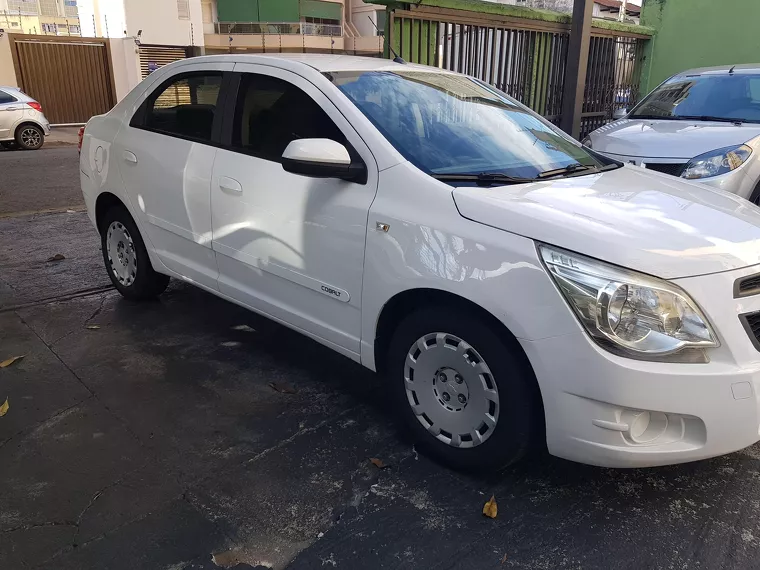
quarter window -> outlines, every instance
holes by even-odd
[[[242,78],[236,103],[232,134],[232,148],[265,159],[279,162],[287,145],[294,140],[309,138],[325,138],[334,140],[348,146],[345,138],[340,130],[319,105],[308,95],[296,86],[280,79],[268,76],[253,74],[245,74]]]
[[[186,74],[173,78],[155,91],[146,101],[132,120],[132,126],[209,144],[212,138],[212,127],[216,116],[217,104],[222,78],[221,72],[203,72]]]
[[[1,90],[0,91],[0,104],[4,104],[9,103],[16,102],[15,98],[9,94]]]

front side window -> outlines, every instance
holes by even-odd
[[[0,104],[4,104],[16,102],[17,101],[15,97],[14,97],[8,93],[2,90],[0,90]]]
[[[202,142],[212,142],[212,128],[217,110],[217,104],[222,78],[221,72],[196,72],[182,75],[174,78],[160,87],[149,97],[130,125],[165,134]]]
[[[321,107],[310,96],[294,85],[283,80],[269,76],[245,73],[242,77],[235,109],[232,137],[232,148],[268,160],[279,162],[287,145],[294,140],[309,138],[324,138],[331,139],[346,145],[346,140],[342,133]]]
[[[472,79],[459,75],[413,70],[332,72],[325,75],[348,97],[402,155],[423,171],[432,175],[477,175],[485,173],[530,179],[564,168],[589,170],[604,164],[563,133],[549,125],[523,106],[503,94]]]
[[[760,123],[760,74],[751,74],[739,73],[729,74],[727,70],[725,73],[688,76],[678,76],[670,79],[656,89],[641,102],[628,117],[643,119],[687,120],[692,119],[700,120],[735,121]]]

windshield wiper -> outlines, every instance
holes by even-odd
[[[432,177],[441,181],[461,181],[465,182],[470,181],[475,182],[480,186],[488,186],[496,184],[502,185],[528,183],[537,181],[536,179],[510,176],[502,173],[496,173],[485,172],[477,174],[456,173],[450,174],[431,174]]]
[[[584,172],[590,170],[597,171],[597,167],[593,166],[583,165],[579,163],[575,163],[561,168],[548,170],[540,173],[537,178],[541,179],[578,172]]]
[[[742,119],[721,117],[705,115],[699,116],[679,116],[678,119],[689,120],[709,121],[720,122],[727,122],[737,124],[741,124],[744,122]]]

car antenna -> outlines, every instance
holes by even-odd
[[[735,70],[736,65],[735,65],[731,67],[728,73],[730,75],[732,75],[734,72],[734,68]]]
[[[397,54],[389,42],[388,45],[389,49],[394,56],[393,62],[401,64],[406,64],[407,62]],[[380,30],[372,19],[372,17],[368,15],[368,18],[373,26],[379,34]]]

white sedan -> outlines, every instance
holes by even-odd
[[[505,94],[477,80],[443,70],[376,59],[323,55],[219,55],[183,60],[154,72],[106,115],[93,118],[86,127],[81,154],[81,183],[90,218],[102,237],[103,261],[114,285],[126,298],[145,299],[161,294],[172,276],[275,320],[384,375],[398,411],[422,449],[443,462],[461,468],[497,468],[515,461],[543,438],[552,454],[579,462],[616,467],[651,466],[696,460],[738,450],[759,440],[760,417],[760,211],[735,196],[617,162],[584,148]]]
[[[666,80],[621,119],[597,129],[583,140],[585,145],[614,159],[672,175],[697,181],[738,195],[760,205],[760,65],[732,65],[684,71]]]

